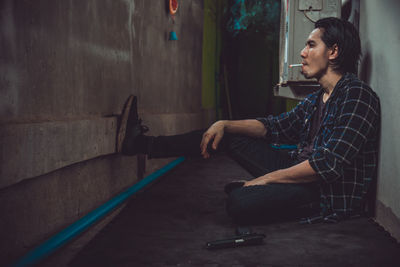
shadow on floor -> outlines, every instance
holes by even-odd
[[[234,248],[212,251],[207,250],[203,247],[207,241],[229,237],[234,235],[235,226],[225,212],[225,196],[223,190],[224,185],[231,180],[252,178],[249,174],[228,157],[221,155],[206,161],[202,159],[189,159],[184,163],[145,191],[132,198],[126,208],[108,225],[70,262],[70,266],[400,266],[400,246],[382,230],[365,217],[334,224],[301,225],[297,222],[286,222],[252,227],[255,232],[264,233],[266,237],[264,244],[260,246]]]

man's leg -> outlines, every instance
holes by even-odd
[[[234,190],[229,194],[226,205],[227,213],[232,217],[234,221],[240,224],[263,223],[286,219],[292,219],[304,217],[317,213],[319,209],[318,205],[320,198],[318,183],[286,184],[276,184],[242,187]]]
[[[307,216],[318,211],[318,205],[320,198],[320,191],[317,183],[281,184],[276,183],[263,186],[255,186],[243,187],[235,189],[229,194],[227,201],[227,212],[235,221],[241,224],[252,223],[262,223],[282,219],[298,218]],[[234,136],[229,139],[229,151],[232,157],[251,173],[254,177],[258,177],[267,173],[280,169],[287,168],[297,163],[289,157],[287,151],[272,149],[265,140],[245,137]]]
[[[312,203],[318,203],[320,199],[320,193],[318,183],[303,183],[301,184],[271,184],[264,186],[252,186],[239,188],[232,191],[227,200],[227,212],[235,221],[241,224],[252,223],[261,223],[279,219],[287,219],[291,218],[304,217],[318,211],[314,208],[310,208]],[[225,134],[216,151],[208,150],[214,153],[221,151],[225,151],[255,177],[280,169],[287,168],[297,163],[289,157],[288,152],[272,149],[268,143],[263,139],[238,136],[229,134]],[[200,144],[204,130],[199,130],[180,135],[168,136],[148,137],[150,141],[148,157],[164,157],[185,155],[190,156],[200,156]]]
[[[160,136],[156,137],[143,135],[148,130],[146,126],[141,125],[141,121],[138,116],[137,109],[137,99],[135,96],[131,95],[128,99],[123,110],[119,127],[117,139],[117,151],[125,155],[145,154],[152,158],[159,158],[179,156],[200,156],[200,144],[204,130],[195,131],[181,135],[167,136]]]
[[[309,215],[307,210],[302,207],[313,202],[319,202],[319,186],[315,183],[310,183],[306,184],[272,184],[265,186],[259,186],[243,187],[232,191],[227,200],[227,212],[236,222],[241,223],[265,222],[275,219],[290,218]],[[213,151],[209,148],[210,153],[216,153],[220,151],[226,151],[237,161],[255,177],[257,177],[275,170],[289,167],[295,164],[286,152],[272,149],[267,142],[262,139],[257,139],[226,134],[219,145],[217,151]],[[185,156],[200,156],[200,144],[204,130],[199,130],[179,135],[154,137],[150,136],[145,136],[149,145],[147,153],[149,157],[158,158],[187,155]]]
[[[280,169],[287,168],[294,165],[295,161],[289,157],[288,150],[278,150],[271,148],[270,144],[267,140],[260,138],[255,138],[237,135],[227,135],[224,146],[229,153],[230,156],[234,159],[255,177],[258,177],[267,173]]]
[[[203,134],[205,130],[196,130],[183,134],[168,136],[159,136],[155,137],[151,136],[146,136],[148,145],[148,149],[147,153],[150,158],[160,158],[182,156],[201,156],[200,144],[202,139]]]

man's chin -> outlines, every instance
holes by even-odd
[[[310,79],[314,77],[310,77],[312,76],[307,73],[301,72],[301,73],[306,79]]]

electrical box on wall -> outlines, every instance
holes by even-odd
[[[274,89],[274,95],[279,96],[296,99],[302,99],[303,97],[319,87],[315,79],[305,79],[301,72],[301,67],[288,67],[292,64],[299,64],[301,60],[300,54],[305,45],[307,37],[314,28],[314,24],[318,19],[326,17],[340,17],[341,13],[341,0],[282,0],[281,4],[280,37],[279,66],[279,83]]]

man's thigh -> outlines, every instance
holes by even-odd
[[[257,177],[276,170],[286,168],[293,166],[295,162],[289,155],[287,150],[278,150],[271,148],[270,144],[265,139],[234,135],[228,135],[226,140],[227,144],[225,145],[230,156],[233,158],[255,177]]]
[[[235,221],[242,222],[260,222],[271,221],[279,219],[286,219],[307,216],[317,211],[318,207],[311,207],[310,203],[318,203],[320,199],[320,191],[317,183],[287,184],[276,184],[278,183],[259,186],[249,186],[236,189],[231,192],[227,200],[227,212]]]

